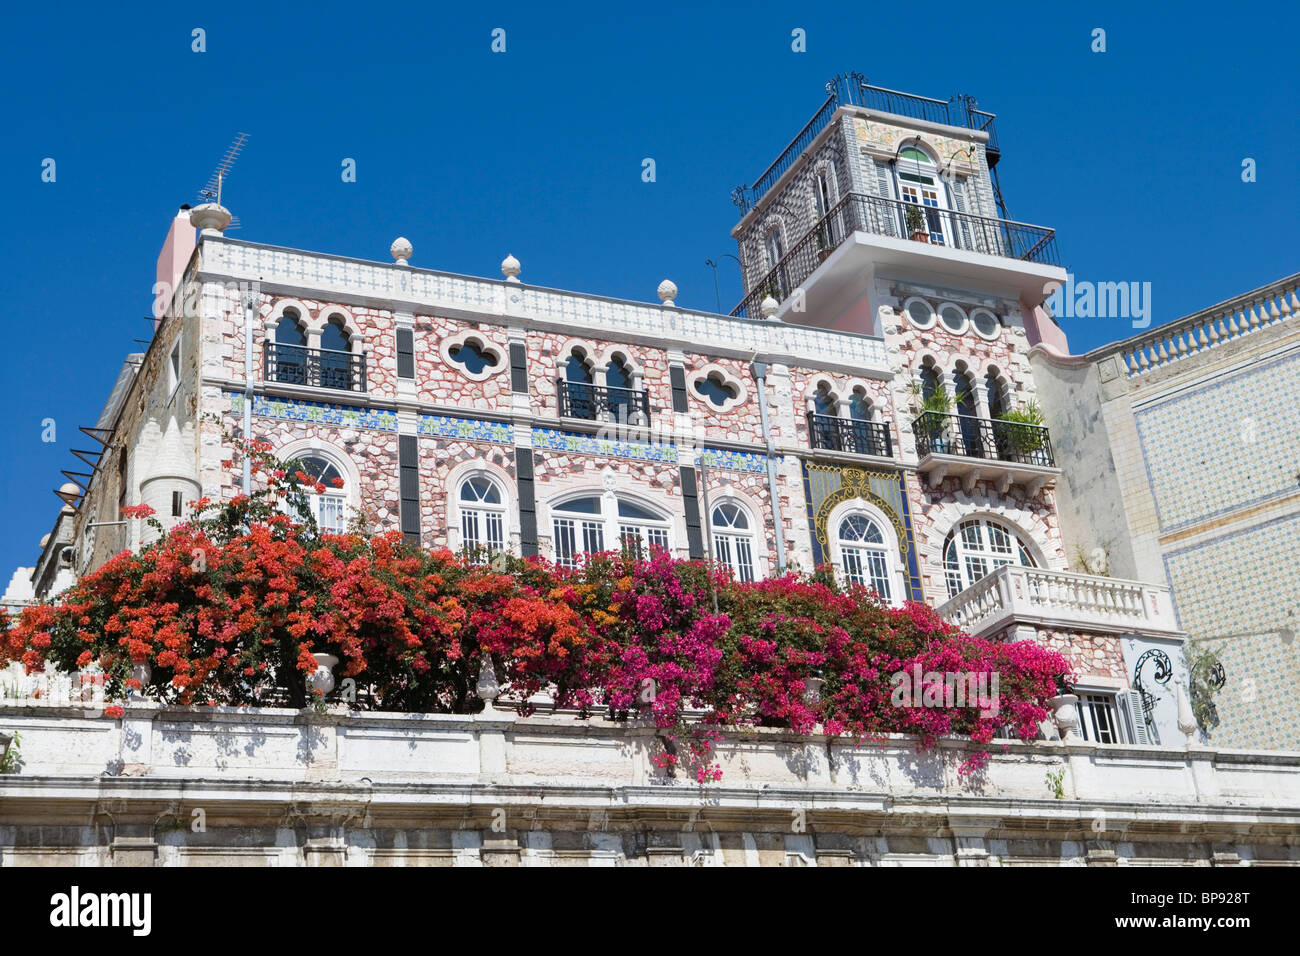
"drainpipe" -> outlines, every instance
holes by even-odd
[[[245,379],[242,427],[243,437],[246,443],[251,440],[251,411],[253,400],[253,332],[255,297],[250,291],[244,296],[245,316],[244,332],[245,344]],[[245,496],[251,495],[251,461],[246,450],[242,457],[242,491]]]
[[[783,522],[780,509],[776,478],[775,451],[769,428],[765,387],[766,363],[751,362],[751,371],[756,381],[759,406],[762,436],[766,446],[766,464],[769,492],[774,522],[774,532],[779,574],[786,570],[785,545],[783,535]]]

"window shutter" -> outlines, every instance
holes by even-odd
[[[399,509],[401,529],[408,541],[416,545],[420,545],[420,518],[418,484],[418,448],[417,437],[410,435],[401,435],[399,439]]]
[[[1137,690],[1127,690],[1120,694],[1126,705],[1131,733],[1131,743],[1146,745],[1153,743],[1145,718],[1141,692]]]
[[[951,188],[954,210],[961,215],[956,218],[956,227],[955,232],[958,248],[972,251],[987,252],[991,251],[983,247],[985,243],[976,239],[972,220],[966,218],[970,208],[967,196],[967,185],[964,177],[952,180]],[[979,240],[985,238],[981,233]]]
[[[901,213],[893,203],[872,203],[872,213],[870,217],[872,229],[876,234],[897,237],[902,235]],[[875,175],[875,191],[877,196],[884,200],[894,200],[893,175],[889,164],[878,160],[873,160]]]
[[[411,379],[415,377],[413,330],[405,328],[398,328],[396,332],[397,360],[397,373],[399,378]]]

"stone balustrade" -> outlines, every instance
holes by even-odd
[[[1055,630],[1078,630],[1172,636],[1179,632],[1168,587],[1099,576],[1006,565],[996,570],[936,609],[939,616],[979,636],[994,635],[1015,624],[1046,625]]]
[[[1130,378],[1144,375],[1154,370],[1170,366],[1183,358],[1204,353],[1226,343],[1240,339],[1261,329],[1285,322],[1300,312],[1300,275],[1293,275],[1286,278],[1089,354],[1089,358],[1097,360],[1116,353]]]

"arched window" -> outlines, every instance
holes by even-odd
[[[324,327],[321,333],[320,382],[321,387],[347,390],[351,387],[350,366],[349,339],[340,319],[336,316],[331,318]]]
[[[765,294],[771,294],[773,298],[779,301],[789,294],[790,288],[787,272],[787,267],[783,261],[785,257],[785,245],[780,224],[774,224],[767,232],[765,238],[765,248],[769,270],[775,270],[773,282],[777,288],[765,290]]]
[[[1036,566],[1029,546],[1020,535],[999,523],[984,517],[963,521],[952,529],[945,540],[944,551],[945,578],[950,597],[955,596],[991,572],[1004,565]]]
[[[985,376],[985,385],[990,419],[1000,419],[1006,411],[1004,384],[997,369],[991,366]]]
[[[270,380],[292,384],[305,384],[307,380],[307,366],[306,337],[297,312],[287,309],[275,328],[275,344],[273,353],[269,360],[274,363],[267,376]]]
[[[303,472],[312,484],[322,484],[325,491],[317,493],[313,488],[305,488],[308,507],[321,532],[343,533],[347,508],[347,496],[341,485],[343,480],[340,470],[332,463],[323,457],[312,454],[298,457],[289,466],[290,472]]]
[[[838,399],[831,393],[827,384],[823,382],[817,388],[812,397],[814,413],[818,415],[834,416],[838,414]]]
[[[984,457],[984,444],[976,401],[974,380],[963,362],[959,362],[952,374],[953,392],[960,433],[964,454],[973,457]]]
[[[706,376],[700,377],[695,381],[694,386],[697,393],[712,404],[720,408],[735,402],[739,395],[738,388],[725,380],[719,372],[711,372]]]
[[[615,355],[611,360],[606,370],[605,377],[610,410],[616,422],[629,423],[635,406],[633,402],[633,376],[631,370],[620,356]]]
[[[505,548],[506,533],[505,528],[506,517],[505,497],[496,481],[485,476],[471,476],[461,483],[458,497],[462,547],[471,552],[502,552]]]
[[[933,159],[924,151],[913,145],[900,150],[896,163],[900,198],[906,203],[918,206],[922,208],[921,231],[927,233],[929,241],[938,244],[949,244],[945,227],[945,217],[940,213],[948,208],[946,192]],[[914,232],[913,222],[907,221],[906,235]]]
[[[747,512],[737,504],[725,502],[714,507],[712,513],[712,534],[714,554],[717,561],[731,568],[736,580],[742,582],[750,582],[756,579],[751,524]]]
[[[836,534],[836,539],[845,580],[849,583],[862,585],[874,591],[887,603],[892,603],[895,599],[890,572],[890,551],[885,533],[875,519],[862,512],[851,512],[839,521]]]
[[[668,549],[670,545],[670,523],[668,518],[659,512],[626,498],[609,499],[593,495],[566,500],[552,508],[552,524],[556,564],[567,567],[576,567],[582,555],[598,553],[607,549],[606,541],[616,539],[623,552],[646,557],[656,548]]]

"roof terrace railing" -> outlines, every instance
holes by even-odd
[[[820,108],[777,158],[758,178],[752,187],[743,185],[733,190],[732,199],[745,215],[752,209],[826,127],[839,106],[851,105],[946,125],[986,132],[989,137],[986,149],[992,154],[999,154],[994,114],[976,109],[976,99],[967,95],[959,95],[945,101],[869,85],[862,74],[855,72],[834,77],[826,84],[827,98]]]

